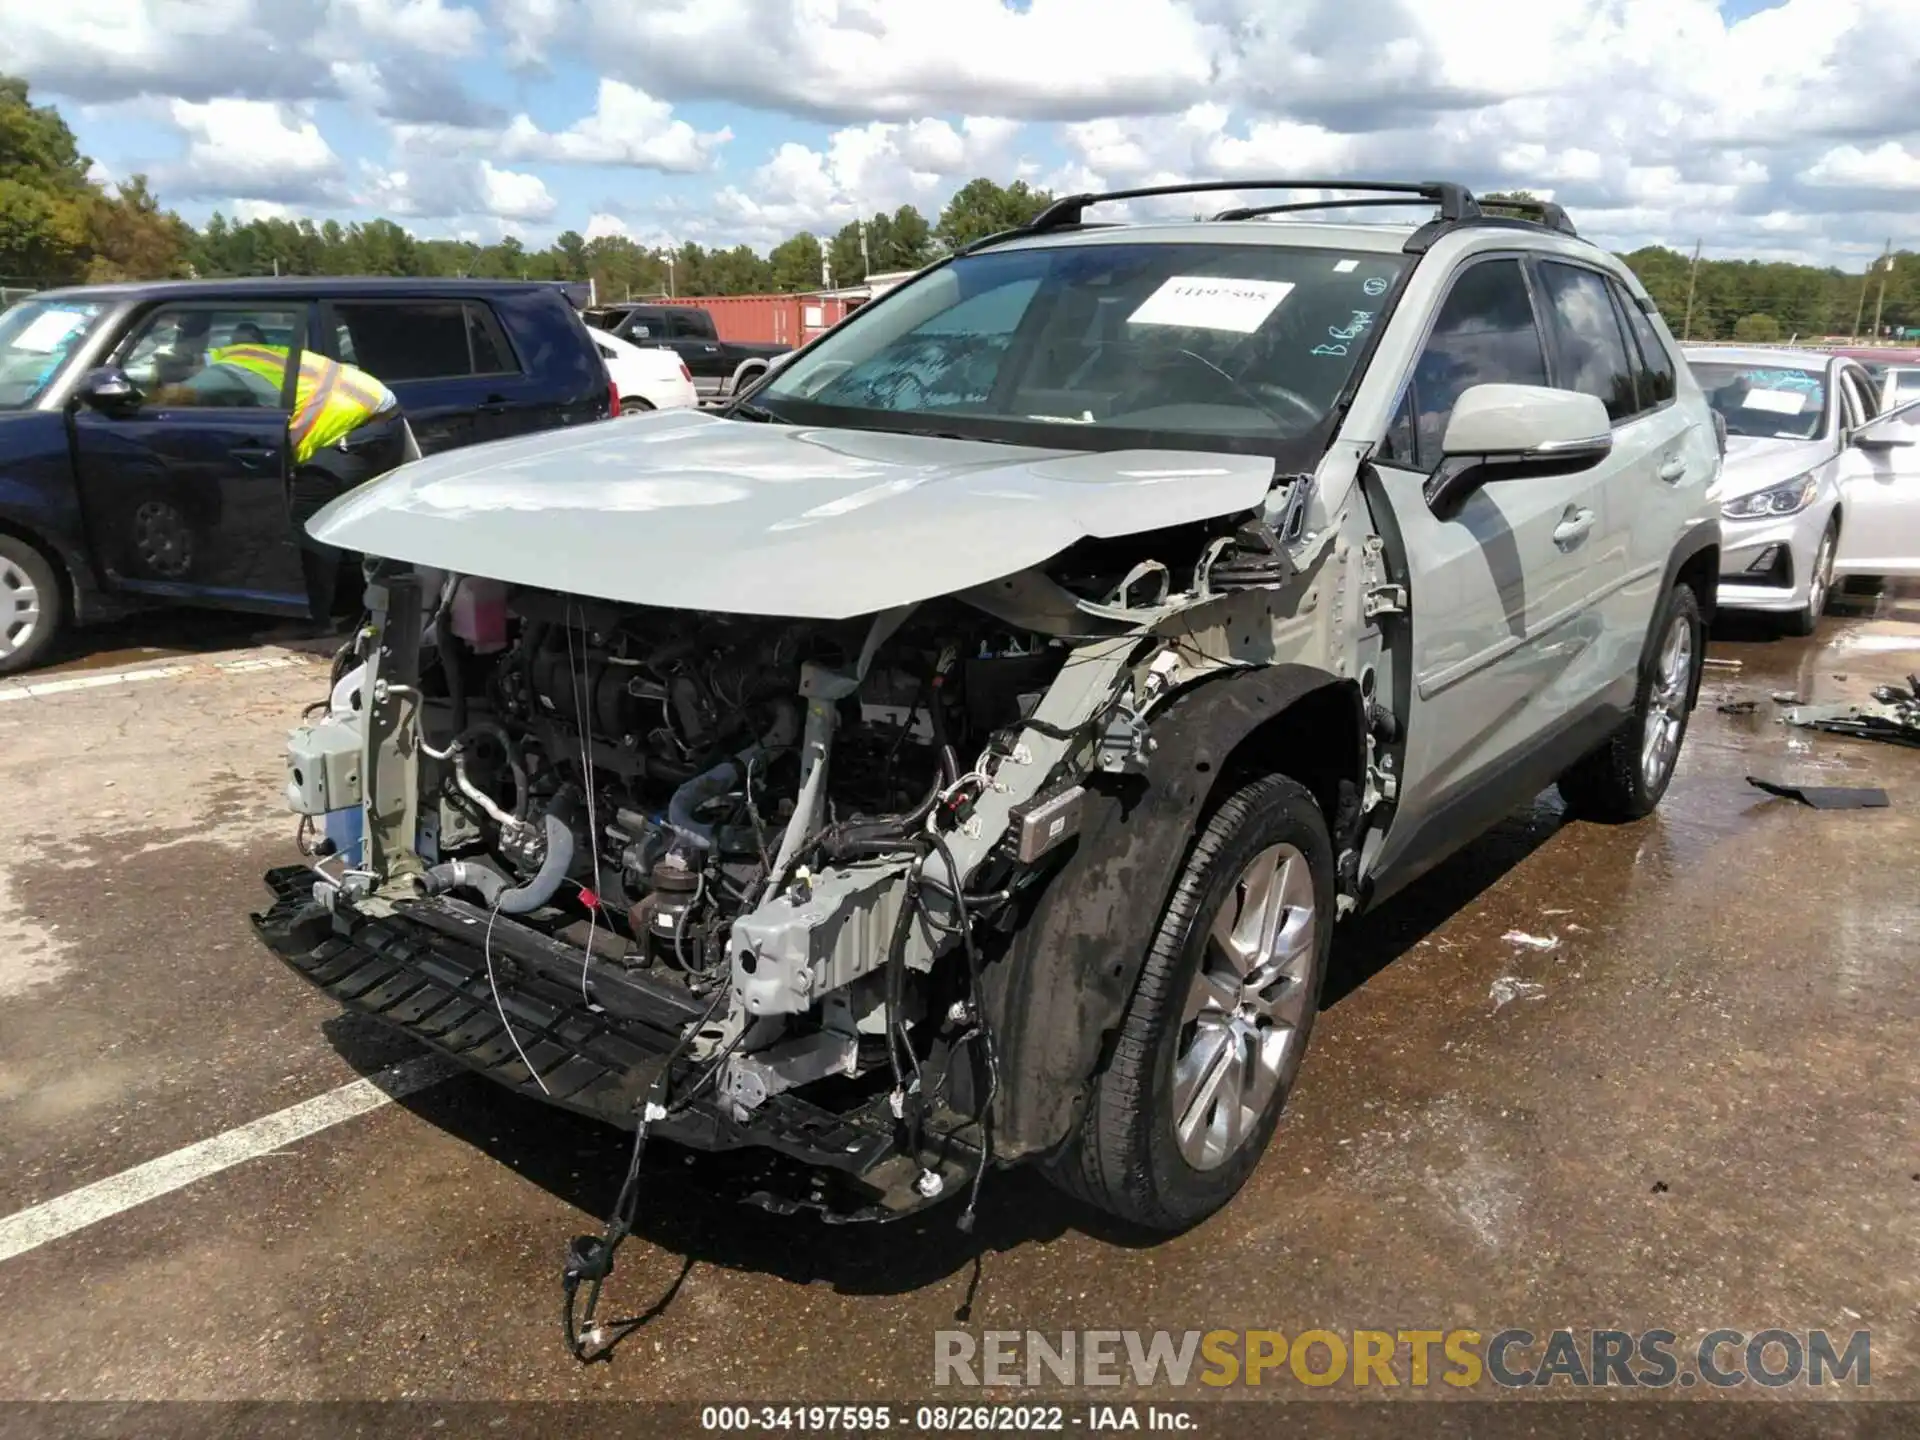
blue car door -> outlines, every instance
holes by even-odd
[[[112,360],[130,376],[137,394],[109,410],[80,406],[71,411],[82,508],[106,582],[117,589],[237,608],[306,615],[309,595],[299,540],[288,521],[288,426],[294,389],[291,371],[308,326],[303,301],[166,303],[137,318]],[[232,344],[266,348],[288,359],[278,379],[217,359],[217,351]]]

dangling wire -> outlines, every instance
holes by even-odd
[[[491,946],[491,938],[499,904],[497,898],[490,908],[483,943],[483,952],[490,991],[505,1032],[526,1069],[545,1094],[551,1095],[549,1087],[531,1063],[520,1043],[505,1010],[495,976]]]
[[[569,600],[566,615],[566,627],[569,657],[569,683],[575,694],[576,712],[580,725],[582,773],[587,811],[592,890],[582,887],[582,900],[589,912],[589,931],[581,965],[580,985],[583,1002],[591,1009],[595,1008],[589,989],[589,971],[600,908],[598,891],[601,881],[598,848],[599,832],[591,751],[591,684],[583,665],[576,665],[572,619],[575,605]]]

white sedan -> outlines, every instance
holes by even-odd
[[[1844,357],[1782,348],[1694,346],[1685,350],[1690,369],[1728,429],[1720,488],[1722,532],[1718,605],[1779,614],[1792,634],[1810,634],[1824,609],[1836,575],[1920,575],[1920,401],[1881,411],[1877,388],[1859,362]]]
[[[676,352],[667,349],[642,347],[597,329],[591,333],[596,346],[617,389],[622,417],[656,410],[697,407],[698,395],[690,370]]]

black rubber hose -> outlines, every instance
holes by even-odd
[[[463,888],[476,890],[496,913],[515,915],[529,913],[550,902],[569,873],[574,856],[574,839],[569,826],[551,811],[545,817],[546,855],[536,876],[521,886],[509,889],[504,878],[489,868],[456,860],[431,867],[425,877],[430,894]]]

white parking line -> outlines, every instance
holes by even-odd
[[[219,1172],[271,1152],[444,1080],[460,1069],[454,1063],[431,1055],[409,1060],[42,1203],[0,1220],[0,1263]]]
[[[193,667],[189,665],[174,665],[157,668],[89,675],[32,683],[0,687],[0,702],[37,698],[66,692],[159,680],[190,673]]]

